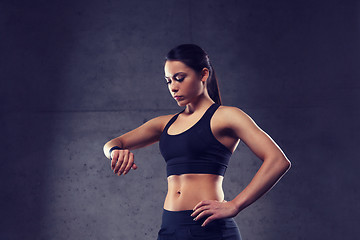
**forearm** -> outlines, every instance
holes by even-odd
[[[265,159],[263,163],[254,177],[246,188],[232,200],[236,205],[239,212],[245,208],[250,205],[267,192],[274,186],[289,169],[291,165],[289,161],[286,158],[282,157],[281,158]]]
[[[110,158],[110,156],[109,151],[112,147],[117,146],[121,148],[123,148],[123,145],[119,138],[115,138],[111,140],[106,143],[103,148],[104,154],[109,160]]]

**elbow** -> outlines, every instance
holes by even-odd
[[[289,169],[290,169],[292,165],[290,161],[287,159],[285,160],[287,160],[288,168]]]
[[[291,163],[286,157],[282,157],[280,161],[279,160],[279,165],[280,165],[284,172],[285,174],[291,167]]]
[[[280,174],[283,174],[287,172],[291,167],[291,163],[286,157],[282,155],[283,156],[275,156],[267,159],[263,162],[267,162],[265,161],[268,160],[268,163],[271,168],[278,169],[276,170],[282,173]]]

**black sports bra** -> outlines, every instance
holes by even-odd
[[[160,137],[159,143],[160,151],[166,162],[167,166],[167,176],[184,174],[189,173],[202,173],[220,175],[224,176],[232,152],[215,138],[211,130],[210,121],[214,113],[220,105],[215,103],[209,107],[199,121],[187,130],[179,134],[173,135],[168,135],[168,129],[173,123],[181,112],[172,117],[165,127]]]

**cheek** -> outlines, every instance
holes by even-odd
[[[189,87],[191,92],[194,94],[198,94],[202,93],[203,89],[203,87],[201,83],[201,82],[194,81]]]

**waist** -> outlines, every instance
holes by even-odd
[[[193,221],[193,217],[191,215],[193,212],[193,210],[174,211],[170,211],[165,209],[163,209],[162,218],[162,227],[165,228],[177,228],[180,226],[184,226],[188,227],[193,226],[199,226],[204,222],[206,218],[202,218],[197,221]],[[223,219],[218,219],[214,220],[209,224],[206,227],[206,229],[210,229],[213,227],[220,227],[226,225],[228,226],[226,227],[236,227],[235,223],[233,218],[221,218]]]

